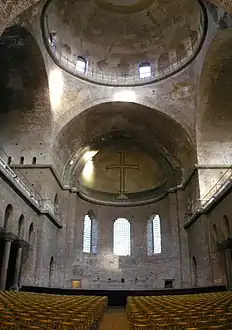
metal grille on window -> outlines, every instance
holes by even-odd
[[[117,255],[122,256],[126,256],[131,254],[131,248],[130,229],[130,223],[127,219],[123,218],[118,218],[114,223],[114,233],[113,231],[114,237],[114,254]]]

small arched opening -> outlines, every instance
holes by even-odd
[[[4,220],[4,224],[3,226],[4,230],[5,230],[9,229],[10,225],[10,220],[12,216],[13,212],[13,208],[11,204],[8,204],[5,210]]]
[[[24,164],[24,157],[22,155],[20,158],[20,163],[21,165]]]
[[[76,70],[81,73],[84,74],[86,71],[87,67],[87,63],[86,59],[81,56],[78,56],[77,59],[76,66]]]
[[[36,157],[33,157],[32,160],[32,164],[35,165],[37,160]]]
[[[147,78],[151,77],[151,66],[149,62],[145,61],[141,63],[140,62],[139,69],[139,76],[142,80],[142,78]]]
[[[55,194],[54,201],[54,214],[57,215],[59,214],[59,201],[58,194]]]
[[[219,241],[219,236],[217,227],[214,223],[212,229],[213,242],[215,246]]]
[[[196,258],[197,257],[193,256],[192,261],[192,285],[193,287],[197,287],[198,282],[197,273],[197,265]]]
[[[222,221],[222,231],[224,239],[225,240],[227,240],[229,238],[230,234],[230,230],[228,217],[225,215],[224,214]]]
[[[49,284],[48,282],[49,287],[52,287],[54,281],[54,277],[55,267],[54,259],[55,258],[51,257],[49,267]]]
[[[18,226],[18,236],[21,240],[23,238],[24,234],[24,215],[21,215],[19,219]]]
[[[29,229],[28,240],[29,244],[33,244],[34,238],[34,227],[33,223],[31,223]]]
[[[12,157],[10,155],[7,160],[7,165],[11,165],[12,163]]]

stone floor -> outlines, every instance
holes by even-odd
[[[126,309],[124,308],[116,308],[118,307],[112,308],[111,307],[106,310],[100,323],[99,330],[123,330],[127,330],[129,329],[127,321],[126,313]]]

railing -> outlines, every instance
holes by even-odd
[[[232,167],[229,167],[224,173],[216,183],[208,192],[204,197],[199,200],[195,201],[192,205],[192,210],[191,214],[195,214],[198,210],[202,209],[206,209],[225,188],[231,181],[232,183]]]
[[[45,199],[33,188],[31,184],[22,172],[18,169],[17,168],[17,173],[13,171],[12,167],[16,166],[2,148],[0,148],[0,168],[12,178],[18,187],[20,187],[28,198],[33,201],[42,212],[48,211],[54,215],[57,215],[56,209],[54,204],[51,200],[47,199]]]
[[[203,39],[204,33],[204,26],[200,25],[195,39],[189,48],[185,50],[185,54],[173,61],[169,61],[167,65],[163,66],[159,66],[157,70],[151,69],[151,76],[143,78],[139,76],[139,69],[130,74],[117,72],[113,73],[109,73],[101,71],[96,71],[92,68],[86,67],[83,74],[83,67],[77,65],[77,59],[75,60],[70,56],[69,58],[63,54],[61,50],[57,48],[55,41],[54,43],[50,42],[51,31],[48,26],[48,19],[46,14],[44,20],[44,41],[50,51],[50,53],[62,68],[75,76],[79,77],[86,80],[92,81],[97,83],[111,86],[140,85],[160,80],[176,72],[190,62],[197,52]]]

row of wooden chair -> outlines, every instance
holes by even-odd
[[[0,291],[0,329],[51,329],[66,330],[70,329],[87,330],[93,330],[97,329],[101,317],[107,305],[107,297],[85,296],[66,296],[31,293],[9,291]]]
[[[199,329],[203,330],[208,329],[218,329],[225,330],[232,329],[232,292],[219,292],[221,293],[197,294],[193,295],[171,296],[158,296],[152,297],[148,296],[140,297],[128,297],[127,304],[127,313],[130,329],[136,330],[171,329],[187,329],[192,330]]]

